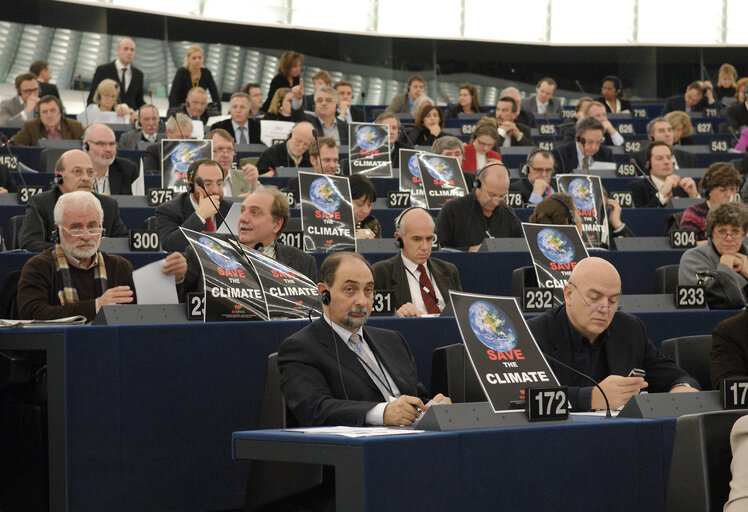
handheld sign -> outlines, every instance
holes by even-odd
[[[422,184],[422,177],[419,163],[418,162],[418,155],[423,153],[418,151],[405,149],[400,149],[399,190],[403,192],[409,192],[410,196],[410,205],[415,206],[426,207],[425,193]]]
[[[294,123],[289,121],[264,120],[260,120],[260,139],[263,144],[270,147],[281,141],[285,141],[289,136]]]
[[[299,177],[302,229],[304,236],[304,250],[308,252],[330,252],[348,250],[356,251],[356,241],[354,225],[354,215],[348,178],[310,173],[299,173]]]
[[[610,236],[606,208],[600,176],[588,175],[565,174],[556,176],[559,191],[567,193],[572,196],[574,204],[578,210],[582,225],[582,231],[586,239],[585,244],[587,248],[596,249],[608,249]]]
[[[530,387],[559,386],[558,381],[547,363],[527,326],[514,298],[489,296],[450,291],[450,295],[461,336],[472,366],[485,393],[495,412],[509,409],[511,402],[525,399],[525,390]]]
[[[384,124],[356,123],[349,123],[349,139],[351,143],[349,157],[349,166],[350,174],[363,174],[367,176],[392,177],[392,169],[389,142],[389,126]]]
[[[468,194],[467,186],[457,158],[426,153],[422,153],[417,156],[422,178],[422,185],[425,192],[427,207],[433,209],[441,209],[448,201]]]
[[[203,159],[212,159],[212,140],[176,139],[161,139],[161,160],[162,188],[169,188],[179,193],[187,191],[188,169],[193,162]]]

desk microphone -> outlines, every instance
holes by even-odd
[[[198,176],[194,178],[194,183],[202,189],[206,194],[206,196],[214,207],[222,222],[227,228],[233,240],[236,244],[247,262],[252,266],[249,258],[238,238],[234,233],[221,212],[219,208],[215,203],[205,187],[202,177]]]
[[[612,418],[611,412],[608,399],[605,393],[602,389],[597,381],[591,377],[562,362],[546,353],[541,351],[544,356],[545,357],[569,370],[578,375],[592,382],[602,395],[605,401],[606,405],[606,418]]]
[[[581,84],[579,80],[578,79],[574,79],[576,80],[574,81],[578,89],[580,90],[583,95],[588,96],[588,95],[584,89],[583,89]]]
[[[12,143],[4,133],[0,133],[0,147],[6,147],[11,158],[15,159],[16,163],[17,171],[22,182],[24,187],[28,187],[21,171],[20,161],[12,152],[10,147]]]
[[[400,130],[412,147],[415,148],[415,145],[405,130],[404,127],[400,126]]]
[[[645,172],[638,164],[635,158],[631,157],[630,162],[633,166],[634,164],[635,169],[639,171],[640,175],[645,179],[652,185],[655,190],[658,190],[658,188],[654,183],[650,175]]]

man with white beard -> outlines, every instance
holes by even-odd
[[[61,195],[54,208],[54,224],[60,238],[54,246],[30,259],[23,268],[18,287],[18,309],[20,319],[45,320],[80,315],[91,321],[102,306],[112,304],[125,304],[135,302],[132,264],[121,256],[107,254],[99,251],[103,228],[104,212],[100,202],[91,192],[80,190]],[[186,260],[180,253],[172,253],[166,257],[162,270],[163,274],[175,276],[176,283],[181,283],[187,268]]]
[[[83,138],[83,147],[91,159],[95,173],[95,191],[100,194],[111,195],[132,195],[132,184],[138,176],[138,169],[134,162],[121,157],[117,157],[117,146],[115,134],[109,127],[103,124],[93,124],[86,129]]]

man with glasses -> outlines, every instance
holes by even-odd
[[[584,173],[588,173],[594,162],[614,162],[611,148],[601,145],[604,139],[604,127],[597,119],[590,117],[585,117],[578,124],[576,128],[576,140],[561,145],[553,150],[555,162],[555,174],[571,173],[578,169],[582,169]]]
[[[235,155],[236,155],[233,137],[226,131],[220,128],[211,131],[206,134],[204,139],[208,140],[212,140],[213,157],[221,166],[226,174],[224,182],[224,196],[231,197],[246,197],[255,189],[260,185],[259,180],[259,172],[256,166],[250,163],[243,164],[239,170],[235,166]]]
[[[83,138],[84,143],[83,147],[91,159],[96,174],[94,178],[94,189],[98,194],[113,195],[132,195],[132,183],[138,178],[138,169],[134,162],[117,156],[117,146],[115,134],[109,127],[103,124],[93,124],[86,129]]]
[[[17,92],[16,96],[6,99],[0,103],[0,126],[6,126],[9,120],[17,120],[26,121],[32,118],[35,109],[40,98],[40,86],[35,75],[31,73],[23,73],[15,77],[15,87]]]
[[[634,395],[643,390],[650,392],[690,392],[699,390],[698,382],[662,354],[648,339],[643,323],[636,317],[622,312],[621,280],[617,271],[608,261],[595,257],[588,257],[579,262],[574,269],[564,290],[565,303],[529,320],[528,325],[542,351],[596,380],[604,391],[611,409],[622,407]],[[548,361],[561,385],[569,386],[569,398],[574,411],[606,409],[606,402],[599,390],[586,379],[561,366]],[[628,376],[633,368],[645,370],[645,377]]]
[[[272,146],[263,152],[257,163],[257,167],[260,174],[264,176],[273,176],[277,167],[311,167],[308,151],[314,140],[313,132],[314,128],[312,124],[308,122],[298,122],[291,130],[290,135],[287,141]]]
[[[554,191],[551,182],[554,169],[554,159],[553,154],[549,151],[541,149],[533,150],[529,155],[526,166],[523,172],[524,176],[510,185],[509,192],[520,193],[524,204],[536,205],[542,200],[550,196]]]
[[[98,198],[87,191],[79,190],[60,196],[54,209],[54,224],[59,234],[59,240],[53,247],[32,258],[25,264],[19,281],[18,294],[19,318],[24,319],[45,320],[81,315],[91,322],[102,305],[131,303],[135,301],[132,264],[121,256],[107,254],[99,251],[103,228],[104,212]],[[175,276],[176,282],[182,282],[187,268],[186,260],[181,254],[173,253],[166,257],[162,273]]]
[[[53,246],[59,240],[55,229],[54,212],[55,205],[61,195],[80,190],[92,193],[95,173],[91,159],[86,153],[80,150],[71,150],[64,153],[58,160],[55,167],[55,173],[54,186],[49,190],[31,197],[27,203],[25,217],[19,231],[19,246],[26,251],[41,252]],[[116,201],[108,196],[98,194],[94,196],[100,202],[103,213],[103,225],[106,237],[128,237],[128,231],[120,218],[119,206]]]

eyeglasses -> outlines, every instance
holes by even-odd
[[[41,90],[38,88],[34,88],[30,89],[21,89],[21,93],[28,94],[36,92],[38,93]]]
[[[573,283],[569,282],[568,284],[574,287],[574,288],[582,299],[588,309],[592,311],[599,311],[612,312],[614,313],[619,310],[623,307],[622,299],[621,295],[618,295],[617,299],[612,299],[617,302],[606,304],[593,302],[593,303],[588,302],[587,300],[578,288]]]
[[[330,103],[335,103],[335,100],[332,98],[317,98],[319,99],[315,100],[315,103],[321,104]]]
[[[541,174],[551,174],[555,171],[554,170],[551,166],[551,168],[541,168],[530,165],[528,166],[534,171]]]
[[[234,148],[229,147],[223,148],[215,148],[214,146],[213,152],[216,154],[231,154],[235,152]]]
[[[64,226],[61,227],[70,235],[74,237],[81,237],[85,235],[92,236],[98,236],[102,234],[105,229],[101,227],[84,229],[80,228],[70,229]]]
[[[742,239],[745,235],[744,231],[739,229],[734,229],[729,231],[727,230],[715,230],[711,233],[713,238],[723,239],[727,239],[728,236],[735,240]]]

